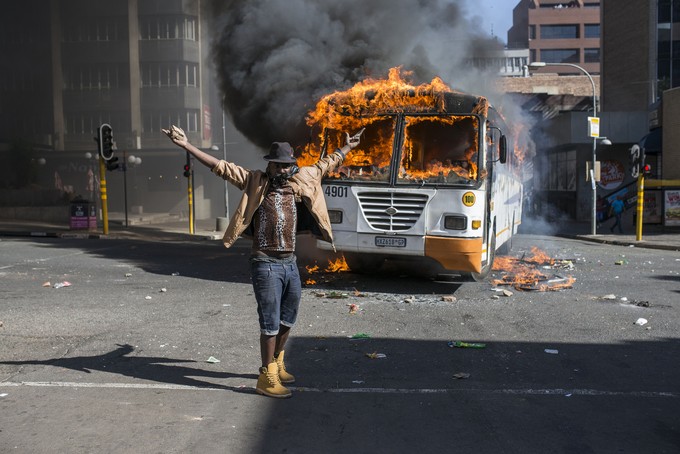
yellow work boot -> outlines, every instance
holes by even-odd
[[[283,386],[279,377],[278,367],[276,362],[270,362],[267,367],[261,367],[257,383],[256,390],[257,393],[271,397],[278,398],[286,398],[291,397],[292,394],[290,390]]]
[[[279,378],[281,382],[286,384],[295,382],[295,377],[291,374],[287,372],[285,367],[284,360],[284,351],[282,350],[274,359],[278,367]]]

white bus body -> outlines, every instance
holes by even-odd
[[[480,279],[489,274],[497,249],[508,249],[521,221],[522,209],[522,184],[514,152],[507,150],[507,127],[498,113],[481,97],[457,93],[445,93],[443,104],[433,111],[422,109],[411,112],[397,111],[373,112],[356,118],[356,128],[366,128],[359,147],[348,155],[343,167],[323,181],[323,189],[332,224],[335,248],[344,254],[350,269],[358,271],[375,269],[386,259],[415,259],[434,264],[446,272],[459,272]],[[344,132],[325,127],[316,133],[321,154],[343,144]],[[318,247],[329,250],[332,245],[319,241]]]

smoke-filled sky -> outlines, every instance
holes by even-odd
[[[282,140],[298,143],[304,139],[306,130],[303,118],[321,96],[334,91],[347,89],[365,77],[386,78],[389,68],[398,66],[413,73],[413,84],[428,82],[435,76],[439,76],[453,88],[484,95],[491,85],[490,77],[475,72],[463,61],[473,55],[480,56],[503,47],[480,27],[479,11],[469,11],[465,0],[214,0],[217,33],[212,47],[226,109],[238,130],[253,143],[265,148],[273,141]]]

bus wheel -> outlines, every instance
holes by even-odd
[[[488,247],[489,253],[488,260],[484,263],[480,272],[478,273],[474,272],[466,273],[463,276],[464,280],[482,282],[487,278],[490,273],[492,269],[495,257],[496,241],[495,227],[492,232]]]
[[[378,271],[384,262],[384,258],[375,255],[344,252],[345,260],[350,269],[350,271],[363,274],[369,274]]]

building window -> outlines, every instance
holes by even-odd
[[[529,36],[528,36],[530,40],[536,39],[536,25],[529,25]]]
[[[141,76],[141,87],[181,86],[197,86],[197,78],[198,68],[196,63],[142,63],[140,68]]]
[[[159,132],[162,128],[166,128],[170,125],[176,125],[188,132],[199,132],[199,111],[194,109],[187,109],[187,110],[167,112],[169,111],[147,111],[143,114],[142,133],[154,133]]]
[[[118,41],[120,36],[123,36],[126,32],[124,27],[120,25],[115,19],[98,17],[100,18],[92,18],[87,21],[73,24],[64,23],[62,38],[63,42],[78,42],[101,41]]]
[[[584,49],[584,62],[587,63],[599,63],[600,61],[600,49],[598,48],[588,48]]]
[[[585,8],[598,8],[600,7],[600,3],[598,2],[585,2],[584,5]]]
[[[185,17],[171,16],[167,17],[159,16],[149,16],[140,19],[140,35],[142,40],[157,40],[180,39],[196,41],[196,19],[193,17]]]
[[[680,1],[676,0],[658,0],[658,23],[668,23],[672,22],[676,23],[680,22]]]
[[[600,38],[600,24],[585,24],[584,29],[585,38]]]
[[[552,191],[576,191],[576,150],[567,151],[554,153],[549,156],[549,176],[546,189]]]
[[[79,91],[88,90],[100,90],[118,88],[125,88],[128,86],[126,77],[124,77],[127,71],[125,65],[117,64],[95,63],[95,64],[72,66],[64,68],[63,75],[63,89]]]
[[[578,49],[541,49],[540,54],[541,60],[547,63],[577,63],[580,61]]]
[[[575,24],[570,24],[566,25],[540,25],[540,39],[575,39],[579,38],[579,25]]]

